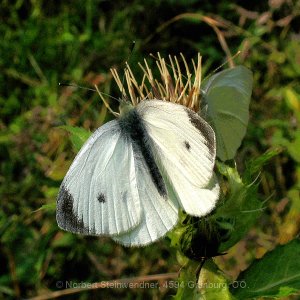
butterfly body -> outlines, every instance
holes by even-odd
[[[128,137],[130,139],[133,146],[133,151],[136,158],[138,161],[138,157],[142,157],[146,163],[152,179],[160,195],[166,197],[167,195],[166,187],[162,176],[155,161],[153,152],[149,144],[150,138],[148,134],[142,119],[138,112],[136,108],[132,108],[123,115],[122,114],[118,122],[121,129],[123,135]]]
[[[214,133],[210,126],[195,113],[183,106],[165,101],[155,99],[142,101],[135,107],[126,104],[120,109],[121,113],[120,118],[109,122],[97,129],[84,145],[74,160],[61,185],[57,201],[57,222],[62,229],[76,233],[91,235],[110,235],[115,240],[127,246],[143,245],[153,242],[164,235],[176,225],[178,218],[178,209],[183,208],[187,213],[197,216],[202,216],[210,212],[214,207],[218,197],[219,187],[213,176],[213,170],[216,150]]]

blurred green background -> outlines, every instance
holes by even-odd
[[[111,118],[96,93],[70,87],[59,87],[58,82],[69,82],[91,87],[96,83],[100,90],[116,97],[120,96],[109,70],[112,66],[122,70],[130,52],[131,41],[136,40],[136,47],[130,59],[131,68],[139,73],[137,63],[146,57],[152,67],[156,63],[148,54],[159,51],[162,56],[184,54],[187,60],[195,58],[199,51],[203,57],[203,70],[207,75],[226,60],[225,50],[233,55],[239,50],[243,51],[235,60],[235,64],[243,64],[254,72],[254,88],[250,111],[251,117],[247,134],[237,158],[238,167],[243,170],[245,160],[257,157],[268,149],[279,147],[282,151],[261,173],[260,195],[266,207],[255,228],[226,255],[217,258],[218,263],[233,278],[253,260],[280,243],[285,243],[297,235],[300,227],[300,153],[300,31],[300,2],[285,0],[252,1],[247,4],[243,1],[177,1],[118,1],[49,1],[1,0],[0,5],[0,112],[1,116],[0,153],[1,158],[0,189],[0,298],[32,297],[62,288],[56,286],[57,281],[91,282],[178,271],[181,266],[177,263],[175,250],[170,248],[167,238],[145,248],[125,248],[106,238],[84,237],[66,233],[58,229],[55,218],[55,201],[59,186],[75,154],[67,133],[57,127],[64,124],[83,127],[92,131]],[[150,298],[159,299],[175,294],[176,289],[112,289],[84,292],[64,298],[71,299],[111,298],[134,299]],[[109,99],[112,107],[117,111],[117,103]],[[218,28],[212,27],[212,19]]]

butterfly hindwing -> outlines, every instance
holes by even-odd
[[[88,140],[84,145],[74,160],[61,185],[59,195],[57,201],[57,220],[58,224],[62,229],[76,233],[95,235],[100,235],[105,234],[114,235],[126,232],[130,230],[139,224],[141,219],[141,210],[137,184],[137,177],[135,165],[134,154],[131,141],[127,136],[122,134],[117,119],[107,123],[98,129]]]
[[[148,244],[155,241],[163,236],[176,225],[178,218],[178,207],[177,203],[172,201],[169,196],[168,198],[162,196],[151,178],[151,174],[147,165],[143,157],[140,156],[136,158],[136,167],[137,181],[140,199],[141,199],[141,211],[142,209],[141,223],[132,230],[127,233],[113,237],[114,240],[127,246],[140,246]]]

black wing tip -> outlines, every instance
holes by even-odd
[[[215,151],[215,135],[213,130],[207,122],[203,119],[196,113],[187,108],[186,107],[186,111],[188,115],[190,121],[193,126],[205,137],[206,143],[208,147],[210,152],[213,154]]]
[[[74,198],[68,189],[62,184],[60,188],[59,194],[57,199],[56,218],[59,227],[64,230],[74,233],[85,234],[93,234],[90,229],[86,227],[81,219],[75,214],[73,210],[73,206]]]

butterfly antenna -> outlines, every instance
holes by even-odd
[[[114,116],[118,117],[119,115],[119,113],[117,113],[112,110],[107,102],[103,96],[104,95],[109,97],[119,102],[120,102],[120,100],[110,95],[99,91],[99,90],[96,84],[94,89],[82,86],[76,84],[62,83],[57,84],[60,86],[69,86],[91,91],[96,92],[98,93],[101,99],[106,107]]]
[[[131,45],[129,55],[125,63],[125,66],[124,72],[122,80],[122,86],[124,90],[125,74],[128,69],[127,70],[127,65],[126,63],[129,62],[132,56],[134,48],[135,48],[136,41],[133,40]]]
[[[111,109],[109,105],[103,96],[103,95],[107,95],[107,94],[100,92],[96,84],[95,87],[97,93],[98,93],[101,99],[106,107],[114,116],[118,117],[120,114],[116,112],[115,112]],[[113,99],[118,100],[116,101],[120,102],[120,100],[114,97],[110,96]]]
[[[89,88],[82,86],[74,84],[64,83],[58,83],[59,86],[67,86],[79,88],[92,91],[96,92],[98,90],[90,88]]]
[[[240,55],[241,51],[239,50],[237,53],[230,57],[226,59],[224,63],[223,63],[215,69],[208,75],[203,79],[203,82],[209,78],[225,65],[230,61],[234,59],[239,55]]]

